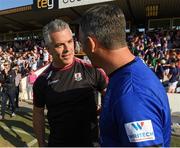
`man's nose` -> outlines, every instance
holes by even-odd
[[[69,45],[64,45],[64,48],[63,53],[67,53],[71,50],[71,46]]]
[[[68,49],[66,47],[63,51],[63,53],[68,53]]]

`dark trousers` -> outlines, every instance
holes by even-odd
[[[15,100],[14,102],[15,98],[15,91],[6,91],[8,92],[3,92],[2,94],[2,98],[1,113],[3,117],[5,114],[7,103],[7,101],[9,98],[10,108],[11,113],[13,113],[15,112]]]
[[[2,99],[3,95],[2,88],[0,86],[0,103],[2,103]]]
[[[16,87],[15,96],[16,100],[15,101],[16,108],[19,108],[19,86]]]

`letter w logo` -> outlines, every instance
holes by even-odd
[[[130,124],[132,125],[134,129],[139,130],[141,130],[144,124],[144,122],[139,122],[141,123],[136,122],[138,123],[134,123]]]

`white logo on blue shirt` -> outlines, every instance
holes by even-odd
[[[125,125],[125,129],[128,136],[130,142],[140,142],[152,140],[155,140],[154,131],[153,129],[151,120],[144,120],[140,121],[137,121],[123,124]]]

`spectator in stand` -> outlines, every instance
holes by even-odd
[[[37,66],[37,61],[35,57],[32,57],[31,60],[30,64],[30,68],[35,71],[36,71],[38,67]]]
[[[0,70],[0,99],[2,102],[3,92],[3,76],[1,68]],[[0,119],[2,119],[2,115],[0,115]]]
[[[180,48],[180,30],[178,30],[175,35],[175,38],[173,43],[175,48]]]
[[[162,83],[163,81],[165,76],[165,72],[164,65],[166,62],[163,58],[162,61],[160,58],[157,62],[156,69],[155,67],[155,72],[158,78],[159,78]]]
[[[74,38],[75,50],[75,54],[79,54],[81,50],[80,44],[79,43],[77,39],[78,38]]]
[[[162,50],[164,51],[168,51],[169,50],[168,47],[168,42],[166,38],[164,38],[163,43]]]
[[[0,57],[2,57],[3,51],[3,49],[1,45],[0,47]]]
[[[170,64],[170,68],[168,76],[169,80],[169,84],[168,93],[175,93],[179,79],[180,73],[180,71],[176,64],[177,64],[177,63],[176,59],[172,59]]]
[[[43,66],[43,49],[40,49],[39,52],[39,64],[37,65],[42,66]]]
[[[159,62],[163,59],[167,60],[166,61],[166,64],[163,64],[164,73],[164,77],[163,84],[165,87],[167,84],[167,76],[169,72],[170,62],[171,64],[172,59],[174,59],[178,60],[178,49],[172,49],[172,43],[179,39],[178,38],[179,31],[161,31],[163,30],[156,32],[148,32],[145,34],[139,34],[133,35],[135,36],[129,35],[132,37],[128,37],[130,43],[130,48],[131,48],[133,53],[143,59],[148,66],[154,71],[156,71],[158,66],[157,65],[157,60],[159,60]],[[141,47],[145,46],[144,47],[144,48]]]
[[[28,93],[28,99],[31,100],[33,99],[33,89],[32,91],[33,85],[34,83],[37,78],[37,76],[34,71],[35,70],[31,69],[27,78],[28,82],[28,91],[27,89]]]
[[[19,69],[18,65],[17,64],[14,68],[16,76],[15,77],[15,83],[16,89],[15,102],[16,108],[19,108],[19,93],[20,87],[19,89],[20,85],[20,82],[22,78],[22,76]]]
[[[2,74],[2,81],[1,79],[3,89],[2,91],[3,93],[1,109],[1,119],[4,119],[5,117],[6,105],[8,99],[10,103],[11,116],[14,117],[15,115],[15,92],[16,94],[15,78],[16,74],[15,73],[11,66],[10,62],[9,61],[5,61],[4,65],[4,69],[1,74]]]
[[[177,63],[176,64],[179,71],[178,84],[177,83],[176,93],[180,93],[180,57],[177,59]],[[180,56],[180,54],[178,54],[179,56]]]
[[[43,50],[43,65],[44,65],[48,64],[49,60],[49,54],[47,49],[45,47]]]

